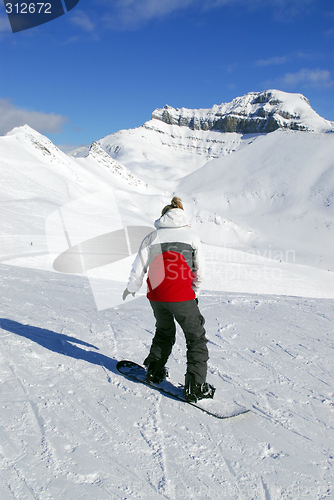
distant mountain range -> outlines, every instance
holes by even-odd
[[[241,249],[245,252],[256,252],[273,258],[293,255],[293,262],[333,270],[333,247],[332,243],[334,183],[333,163],[334,139],[334,124],[317,115],[303,96],[272,90],[265,92],[248,94],[229,103],[204,110],[176,109],[169,107],[154,111],[151,120],[138,128],[118,131],[68,155],[59,150],[51,141],[28,126],[18,127],[0,139],[2,235],[22,235],[14,238],[18,255],[23,241],[39,238],[40,246],[34,245],[33,250],[41,253],[46,250],[44,221],[51,213],[74,200],[112,188],[127,224],[151,224],[159,215],[162,206],[168,202],[174,193],[181,196],[194,228],[206,244]],[[224,131],[229,122],[230,132]]]
[[[334,123],[321,117],[312,109],[307,98],[300,94],[293,94],[275,90],[270,90],[261,92],[251,92],[241,97],[235,98],[232,102],[214,106],[209,109],[200,109],[174,108],[168,105],[161,109],[153,110],[152,119],[136,129],[117,132],[97,141],[105,151],[113,157],[124,156],[131,148],[132,137],[137,135],[136,142],[142,138],[144,142],[149,132],[156,132],[156,139],[154,143],[164,145],[168,144],[171,148],[204,155],[208,158],[216,158],[230,152],[230,145],[232,141],[228,140],[219,133],[235,133],[243,135],[269,133],[279,129],[304,131],[321,133],[334,131]],[[82,147],[69,154],[75,157],[86,156],[89,152],[89,148]],[[194,142],[188,144],[191,137],[189,130],[197,132],[206,132],[205,136],[196,134]],[[128,138],[130,143],[127,147],[124,143]],[[207,135],[209,131],[217,132],[213,135]],[[150,158],[150,151],[145,155]],[[170,125],[166,129],[163,124]],[[152,134],[148,140],[152,142]]]

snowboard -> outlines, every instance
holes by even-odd
[[[145,368],[132,361],[122,360],[117,363],[116,367],[119,373],[132,380],[143,384],[150,387],[171,398],[176,399],[199,409],[206,413],[219,419],[226,419],[238,416],[249,412],[250,410],[232,400],[228,402],[226,401],[220,401],[215,398],[211,399],[203,399],[196,402],[192,402],[186,401],[183,395],[183,386],[180,384],[175,385],[167,379],[158,384],[147,382],[145,377],[146,373]]]

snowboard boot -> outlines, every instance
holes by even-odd
[[[211,385],[206,382],[201,384],[199,383],[195,383],[192,375],[187,374],[184,389],[184,397],[186,401],[195,403],[199,400],[204,399],[213,399],[214,395],[216,389]]]
[[[168,372],[166,367],[165,366],[161,367],[157,361],[153,360],[148,363],[147,368],[146,377],[145,377],[147,382],[151,383],[158,384],[165,380],[168,375]]]

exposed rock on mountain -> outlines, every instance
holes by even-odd
[[[290,94],[275,90],[270,90],[258,93],[252,92],[242,97],[235,98],[231,103],[215,105],[210,109],[203,109],[195,110],[183,108],[177,109],[167,105],[162,109],[156,109],[152,115],[152,119],[159,120],[171,125],[177,125],[181,127],[187,127],[193,130],[212,130],[229,133],[233,132],[245,134],[252,133],[269,133],[281,128],[294,130],[313,131],[333,130],[333,123],[323,119],[312,109],[307,99],[302,94]]]
[[[137,177],[124,166],[119,163],[115,160],[100,147],[98,143],[94,141],[90,148],[88,157],[96,160],[100,164],[109,170],[109,172],[118,177],[126,181],[130,185],[137,186],[139,185],[144,186],[148,186],[144,182]]]

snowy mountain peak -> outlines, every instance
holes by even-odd
[[[62,163],[68,163],[68,156],[64,153],[56,146],[52,142],[51,140],[26,124],[25,125],[16,127],[7,133],[4,137],[5,140],[15,143],[20,148],[27,148],[52,160],[53,161],[58,161]]]
[[[7,136],[12,135],[14,135],[18,133],[37,133],[38,135],[38,132],[32,128],[27,124],[24,125],[15,127],[6,134]]]
[[[216,105],[209,109],[200,109],[174,108],[168,105],[161,109],[156,109],[152,114],[152,119],[159,120],[171,125],[176,125],[194,130],[213,130],[223,132],[252,133],[269,133],[279,128],[320,132],[334,130],[334,123],[321,118],[312,108],[307,98],[301,94],[293,94],[275,90],[270,90],[261,92],[251,92],[241,97],[237,97],[230,102]]]

